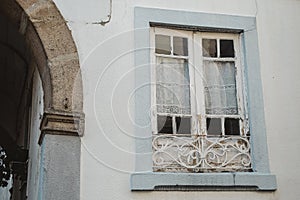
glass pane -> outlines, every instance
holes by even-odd
[[[206,119],[207,129],[207,134],[210,135],[221,135],[222,133],[222,128],[221,119],[217,118],[208,118]]]
[[[190,134],[191,132],[191,118],[189,117],[176,117],[176,122],[177,134]]]
[[[220,40],[220,57],[234,57],[234,47],[233,40]]]
[[[167,54],[167,55],[171,54],[171,47],[170,40],[170,36],[162,35],[156,35],[155,38],[155,53],[162,54]]]
[[[225,114],[227,115],[238,114],[237,100],[236,91],[236,74],[235,69],[234,62],[222,62],[204,61],[204,86],[205,96],[206,114]]]
[[[186,60],[182,59],[165,58],[157,57],[156,74],[156,93],[157,111],[160,113],[186,114],[190,114],[190,85],[188,65]]]
[[[158,114],[157,119],[157,125],[158,133],[172,134],[173,133],[172,122],[172,117],[168,116],[159,116]]]
[[[239,119],[225,118],[225,134],[228,135],[240,135]]]
[[[217,43],[216,39],[203,39],[202,42],[202,53],[204,57],[217,57]]]
[[[187,38],[178,37],[174,37],[173,40],[173,49],[174,47],[173,54],[175,55],[188,56],[188,45]]]

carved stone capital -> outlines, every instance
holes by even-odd
[[[41,144],[45,135],[47,134],[58,135],[82,136],[83,136],[84,128],[84,114],[82,113],[58,112],[60,111],[45,111],[40,125],[41,135],[39,139],[39,144]]]

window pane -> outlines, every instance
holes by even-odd
[[[178,59],[157,57],[156,74],[156,94],[157,112],[161,113],[186,114],[190,114],[190,85],[188,65],[187,61],[183,59]]]
[[[225,118],[225,134],[228,135],[240,135],[239,120],[240,119]]]
[[[176,117],[176,124],[177,130],[177,134],[190,134],[191,132],[191,118],[189,117]]]
[[[202,42],[202,53],[204,57],[217,57],[217,41],[214,39],[203,39]]]
[[[188,56],[188,45],[187,38],[178,37],[174,37],[173,40],[173,49],[174,47],[173,54],[175,55]]]
[[[171,47],[170,40],[170,36],[160,35],[156,35],[155,38],[155,53],[162,54],[167,54],[167,55],[171,54]]]
[[[208,118],[206,119],[207,129],[207,134],[210,135],[221,135],[222,133],[222,128],[221,119],[217,118]]]
[[[222,62],[204,61],[204,86],[205,96],[206,114],[224,114],[229,115],[234,114],[238,114],[237,102],[236,89],[236,77],[235,79],[236,74],[235,69],[234,62]]]
[[[172,117],[168,116],[159,116],[158,114],[157,119],[157,125],[158,133],[162,133],[171,134],[173,133],[172,122]]]
[[[234,57],[234,47],[233,40],[220,40],[220,57]]]

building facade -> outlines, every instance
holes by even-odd
[[[1,184],[8,182],[8,186],[0,189],[0,199],[65,199],[167,199],[254,199],[297,199],[300,182],[297,175],[299,171],[298,144],[300,85],[298,77],[300,73],[298,68],[299,14],[300,2],[296,0],[284,1],[206,1],[139,1],[91,0],[87,2],[54,0],[48,1],[5,1],[0,6],[1,43],[1,83],[0,146],[6,151],[0,164],[9,169],[12,177],[9,181],[3,175]],[[3,167],[3,174],[7,175]]]

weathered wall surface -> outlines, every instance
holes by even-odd
[[[261,199],[296,199],[300,194],[299,188],[300,180],[297,175],[300,171],[299,147],[300,135],[299,113],[300,107],[298,103],[300,99],[300,70],[298,66],[300,50],[297,45],[300,41],[299,14],[300,2],[295,0],[284,1],[278,0],[255,1],[251,0],[242,1],[232,0],[226,2],[201,0],[181,1],[153,1],[119,0],[113,1],[111,21],[104,26],[97,23],[109,19],[109,0],[91,0],[83,4],[78,0],[54,0],[70,27],[78,49],[83,78],[84,111],[86,115],[85,135],[82,139],[81,162],[81,200],[106,199],[143,199],[147,200],[156,199],[195,199],[200,197],[204,199]],[[277,176],[278,188],[277,192],[134,192],[130,192],[130,173],[134,171],[135,158],[134,125],[134,80],[134,37],[133,33],[134,21],[134,6],[214,13],[248,16],[256,16],[259,44],[265,108],[266,125],[271,172]]]

